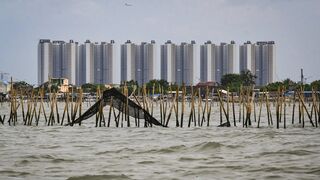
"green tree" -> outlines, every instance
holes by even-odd
[[[151,93],[152,91],[154,86],[155,90],[155,93],[160,93],[160,91],[159,87],[163,88],[164,91],[167,92],[169,87],[169,83],[165,80],[161,79],[161,80],[152,79],[154,80],[150,80],[146,85],[146,87]]]
[[[17,81],[19,82],[14,82],[13,85],[13,89],[20,92],[30,93],[32,91],[33,87],[33,86],[24,81]]]
[[[227,75],[223,75],[223,77],[221,79],[221,85],[226,88],[229,88],[229,90],[235,92],[233,91],[238,91],[239,87],[241,86],[242,82],[241,76],[238,74],[225,74]]]
[[[245,71],[243,71],[239,74],[227,74],[222,77],[221,81],[221,85],[225,88],[229,88],[230,91],[238,91],[241,85],[246,86],[251,86],[255,84],[255,82],[256,76],[251,73],[251,71],[247,70]]]
[[[83,90],[83,92],[88,93],[93,92],[94,94],[97,90],[97,86],[93,84],[87,83],[85,85],[84,83],[81,87]]]
[[[290,79],[288,78],[286,79],[282,82],[284,87],[286,88],[284,89],[291,90],[296,89],[298,86],[299,85]]]
[[[314,89],[315,90],[319,91],[320,89],[320,80],[315,80],[317,81],[313,81],[311,84],[311,85]]]
[[[246,86],[250,86],[255,84],[255,78],[256,80],[257,76],[253,75],[251,71],[247,70],[245,71],[241,71],[240,75],[240,79],[241,79],[243,85]]]
[[[138,83],[137,81],[131,80],[130,81],[126,81],[122,82],[121,87],[124,87],[126,85],[128,89],[128,94],[130,94],[134,91],[132,90],[139,88]]]
[[[270,83],[265,86],[266,90],[269,91],[278,91],[278,88],[283,87],[284,87],[284,83],[282,82],[277,81],[277,82]],[[264,89],[263,87],[262,89]]]

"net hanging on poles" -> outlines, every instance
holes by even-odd
[[[99,100],[84,113],[72,123],[70,125],[76,124],[91,117],[96,114],[99,110],[100,104],[103,107],[107,105],[111,106],[111,100],[112,102],[112,106],[117,109],[123,113],[127,114],[132,117],[139,119],[144,119],[151,124],[165,127],[160,122],[150,115],[147,111],[137,104],[128,98],[120,92],[114,88],[109,89],[103,92],[103,97]],[[128,100],[128,105],[127,110],[125,107],[127,103]]]

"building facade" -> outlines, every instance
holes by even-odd
[[[195,41],[191,41],[191,43],[182,42],[180,45],[176,45],[171,42],[172,41],[168,41],[163,45],[161,47],[161,79],[163,79],[169,82],[169,83],[181,85],[183,84],[188,85],[193,85],[194,83],[194,67],[196,59],[196,46]]]
[[[94,83],[94,44],[89,41],[90,40],[86,40],[84,44],[81,44],[79,50],[80,50],[79,59],[78,69],[77,73],[78,77],[77,81],[77,85],[82,85],[88,83]]]
[[[257,76],[256,81],[256,85],[265,85],[274,82],[275,72],[275,52],[276,54],[275,47],[276,49],[275,44],[273,41],[264,42],[266,41],[262,42],[257,42],[255,45],[256,50],[255,51],[255,63],[256,61],[255,70],[255,75]]]
[[[216,71],[215,69],[216,77],[216,82],[221,82],[221,79],[223,75],[228,74],[236,73],[235,69],[235,65],[237,58],[237,50],[236,45],[234,41],[233,42],[232,40],[230,44],[224,43],[220,43],[220,46],[217,46],[216,49]]]
[[[202,82],[206,82],[211,81],[216,82],[216,45],[211,43],[211,41],[207,41],[207,42],[200,46],[200,81]]]
[[[52,54],[53,54],[52,44],[50,40],[48,39],[40,39],[38,46],[38,85],[40,85],[49,80],[50,79],[48,78],[53,76],[53,58]]]
[[[227,74],[236,73],[235,69],[235,65],[237,60],[237,51],[235,42],[233,41],[232,40],[230,44],[224,43],[220,43],[220,45],[216,45],[212,43],[210,42],[212,41],[208,41],[201,45],[200,48],[200,81],[203,82],[213,81],[214,82],[220,82],[223,75]]]
[[[239,46],[239,62],[240,60],[239,68],[239,72],[246,71],[251,71],[252,73],[256,73],[254,72],[253,72],[255,68],[255,49],[253,43],[252,45],[250,41],[248,41],[243,44],[244,45]]]
[[[133,80],[135,80],[136,64],[136,51],[137,47],[136,44],[130,42],[132,41],[128,40],[125,44],[121,45],[121,82]]]
[[[160,57],[161,61],[161,70],[160,75],[161,73],[161,79],[165,80],[170,83],[172,84],[176,82],[176,60],[177,46],[169,40],[163,45],[161,45],[161,53]]]
[[[239,50],[240,54],[240,72],[243,71],[248,70],[252,72],[257,77],[256,80],[256,85],[260,86],[268,84],[274,82],[275,72],[275,63],[276,47],[274,41],[266,41],[256,42],[255,44],[251,44],[248,40],[248,42],[243,44],[240,48]]]
[[[112,76],[113,70],[113,61],[115,54],[115,50],[114,43],[113,39],[110,43],[102,42],[100,43],[102,44],[96,43],[94,45],[94,83],[97,84],[111,84],[113,81],[113,74]]]
[[[154,65],[156,58],[156,46],[155,41],[151,41],[151,43],[142,42],[140,45],[137,45],[128,40],[125,44],[121,45],[121,82],[128,81],[132,80],[137,81],[138,84],[141,85],[146,83],[153,79],[154,79]]]
[[[68,79],[68,82],[71,84],[75,85],[76,83],[76,78],[77,74],[76,73],[78,60],[79,58],[79,51],[78,42],[73,42],[75,41],[71,40],[67,43],[65,43],[64,48],[64,53],[62,65],[62,76],[60,77]]]
[[[221,82],[222,75],[249,70],[257,76],[256,85],[265,85],[274,81],[276,49],[274,41],[264,41],[253,44],[249,41],[239,47],[239,60],[237,55],[238,49],[234,41],[227,43],[214,44],[209,41],[200,46],[200,61],[198,62],[196,42],[191,40],[191,43],[182,42],[181,44],[175,44],[168,40],[160,49],[160,61],[161,67],[155,67],[157,58],[157,49],[155,41],[147,42],[143,42],[140,44],[135,44],[128,40],[125,44],[121,45],[120,56],[120,78],[121,82],[133,80],[138,82],[139,86],[155,78],[155,68],[160,69],[160,78],[165,80],[173,84],[184,85],[193,85],[196,81],[206,82],[210,81],[215,82]],[[72,40],[68,42],[60,41],[51,41],[48,39],[40,39],[38,46],[38,84],[40,85],[52,78],[67,78],[70,84],[81,86],[86,83],[105,84],[111,84],[115,81],[113,76],[114,68],[114,63],[116,56],[116,49],[114,41],[97,43],[93,43],[87,40],[82,44],[78,44]],[[239,69],[236,70],[237,62],[240,62]],[[199,75],[195,74],[200,71]]]

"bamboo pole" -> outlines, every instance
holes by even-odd
[[[224,107],[220,94],[219,90],[218,92],[218,96],[220,104],[220,109],[221,107],[223,111],[225,116],[228,123],[230,123],[229,118],[227,115],[227,113]],[[222,123],[223,122],[220,122],[220,126]]]
[[[208,102],[207,109],[207,127],[209,127],[210,116],[211,112],[211,108],[212,98],[209,104],[209,102]],[[209,97],[209,89],[207,85],[207,92],[206,97],[207,95],[207,102]]]
[[[183,83],[182,90],[182,98],[181,113],[181,117],[180,126],[182,129],[183,125],[183,120],[185,108],[185,97],[186,89],[184,88],[186,88],[184,84]]]
[[[110,127],[111,116],[113,104],[113,97],[111,97],[111,100],[110,105],[108,118],[107,127]]]
[[[176,110],[175,105],[176,94],[175,96],[172,100],[171,106],[169,112],[165,125],[168,126],[170,118],[171,118],[172,111],[174,108],[174,111],[176,111],[175,108]]]
[[[295,108],[296,104],[296,90],[294,92],[293,101],[293,105],[292,109],[293,107],[292,112],[292,124],[294,124]]]
[[[241,116],[242,108],[241,110],[242,104],[242,86],[240,86],[239,93],[238,106],[239,104],[239,124],[241,121]]]
[[[233,116],[234,126],[236,126],[236,121],[235,108],[234,95],[235,94],[231,93],[232,106],[232,110]]]
[[[315,127],[315,126],[312,120],[310,113],[308,111],[303,99],[301,96],[301,93],[298,95],[302,103],[302,105],[304,108],[306,112],[308,117],[309,117],[310,122],[313,127]],[[304,126],[304,120],[303,122],[303,128]]]
[[[260,98],[260,94],[259,97],[260,101],[259,102],[259,112],[258,121],[257,128],[261,127],[260,126],[261,113],[263,104],[263,97],[265,94],[265,90],[263,94]]]
[[[125,92],[126,98],[126,113],[127,127],[130,127],[130,123],[129,110],[129,101],[128,92],[128,88],[129,87],[125,86],[125,90],[126,94]]]
[[[62,127],[64,120],[65,116],[68,106],[68,95],[69,97],[68,93],[65,93],[65,105],[62,116],[61,120],[61,124],[60,124]]]
[[[277,129],[279,129],[280,117],[279,110],[280,112],[280,103],[279,105],[280,101],[280,88],[278,87],[277,101],[276,108],[276,117],[277,117],[276,121],[277,119],[276,123]]]
[[[178,114],[179,110],[178,106],[179,108],[178,104],[179,100],[179,86],[177,86],[176,93],[176,127],[179,127],[179,121],[178,118],[179,120]]]
[[[95,128],[96,127],[98,127],[99,121],[100,110],[99,110],[98,111],[96,114]],[[72,102],[71,106],[72,112],[71,117],[72,115],[72,123],[74,121],[73,116],[74,118],[74,114],[72,113],[74,113],[73,104],[73,99],[72,97]],[[98,102],[99,97],[100,99],[99,92],[99,86],[96,91],[96,102]],[[99,109],[100,109],[100,105],[99,104]]]
[[[283,106],[283,110],[284,124],[284,129],[286,129],[286,108],[287,104],[286,106],[286,100],[284,94],[283,97],[284,95],[283,99],[284,97],[283,104],[284,102]]]
[[[164,119],[163,125],[165,122],[166,117],[167,113],[168,103],[168,97],[166,93],[166,96],[165,102],[164,113],[163,118],[164,116],[163,120]],[[162,86],[162,93],[165,94],[166,92],[164,90]]]
[[[201,91],[201,87],[199,87],[198,90],[198,126],[202,125],[200,123],[200,116],[202,108],[202,102]]]
[[[189,116],[188,127],[192,126],[191,125],[191,123],[193,119],[193,115],[194,101],[193,86],[191,86],[191,107]]]

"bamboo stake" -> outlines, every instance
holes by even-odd
[[[182,90],[182,100],[181,113],[181,117],[180,126],[182,129],[183,125],[183,119],[185,108],[185,95],[186,91],[185,86],[183,83]]]
[[[107,127],[110,127],[111,116],[113,104],[113,97],[111,97],[111,99],[109,111],[108,120]]]
[[[210,119],[211,109],[213,100],[211,98],[210,106],[208,103],[207,109],[208,107],[207,112],[207,127],[209,127],[209,123]],[[207,99],[208,101],[209,93],[209,89],[207,89]]]
[[[201,89],[199,86],[198,91],[198,126],[202,125],[200,123],[200,116],[202,108],[202,102],[201,93]]]
[[[287,104],[286,106],[286,100],[284,96],[283,99],[284,97],[283,103],[284,103],[283,107],[283,111],[284,123],[284,129],[286,129],[286,108]]]
[[[263,94],[260,98],[259,96],[260,101],[258,102],[260,102],[259,105],[259,110],[258,123],[257,128],[261,127],[260,126],[261,113],[262,109],[263,101],[262,103],[263,99],[264,94],[265,96],[265,90]]]
[[[227,115],[226,111],[223,104],[220,94],[219,90],[218,92],[218,96],[220,104],[220,106],[222,109],[226,118],[228,123],[230,123],[229,118]],[[222,123],[221,121],[220,126]]]
[[[125,89],[126,95],[125,93],[126,97],[126,113],[127,127],[130,127],[130,123],[129,112],[129,104],[128,89],[126,85]]]
[[[193,86],[191,86],[191,106],[189,118],[188,125],[189,128],[191,126],[192,118],[193,120],[193,115],[194,101]]]
[[[232,110],[233,116],[234,126],[236,126],[236,121],[235,108],[234,95],[235,94],[231,93],[232,103]]]
[[[239,124],[241,121],[241,115],[242,109],[241,111],[242,101],[242,86],[240,86],[239,93],[239,98],[238,102],[239,108]]]
[[[176,127],[179,127],[179,122],[178,117],[179,119],[178,115],[179,109],[178,107],[180,106],[178,106],[179,96],[179,86],[177,86],[176,93]]]
[[[293,104],[292,117],[292,124],[294,124],[294,117],[295,113],[296,99],[296,89],[294,92],[293,100]]]
[[[309,118],[310,122],[313,127],[315,126],[312,120],[311,115],[310,115],[304,102],[302,96],[301,98],[301,93],[298,95],[302,103],[302,105],[304,108]],[[303,127],[304,125],[304,120],[303,122]]]

